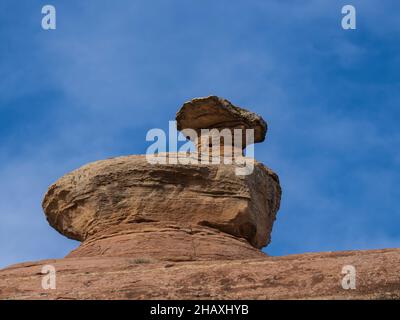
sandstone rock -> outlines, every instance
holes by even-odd
[[[197,98],[185,103],[176,115],[177,126],[178,130],[184,131],[188,129],[196,130],[198,139],[191,139],[200,149],[202,144],[206,143],[209,144],[209,140],[201,142],[200,138],[201,134],[201,129],[229,129],[233,133],[234,129],[254,129],[254,141],[255,143],[264,141],[267,130],[267,125],[261,116],[249,111],[236,106],[227,100],[216,96],[208,96],[210,97]],[[240,141],[240,148],[243,149],[250,143],[246,134],[243,130],[242,137],[242,141]],[[210,140],[213,138],[211,134]]]
[[[144,259],[154,261],[170,261],[219,260],[242,259],[261,258],[265,256],[261,251],[253,247],[246,241],[211,228],[199,226],[187,226],[159,223],[142,224],[144,225],[120,226],[111,227],[107,232],[99,232],[82,243],[78,248],[67,255],[67,258],[80,257],[92,257],[96,256],[111,257],[128,257],[134,259]]]
[[[216,164],[191,163],[153,164],[144,156],[128,156],[93,162],[64,176],[50,187],[43,200],[43,208],[50,225],[67,237],[83,242],[79,248],[70,253],[67,257],[145,257],[149,259],[176,261],[259,258],[265,256],[259,249],[269,243],[273,224],[280,205],[281,192],[278,176],[263,165],[251,159],[252,174],[243,176],[237,175],[238,161],[227,164],[223,161]],[[191,127],[197,130],[204,128],[232,129],[239,128],[255,129],[257,142],[264,140],[267,127],[263,119],[255,114],[232,105],[229,101],[216,97],[193,99],[184,105],[177,115],[179,129]],[[187,154],[168,153],[166,157],[180,159]],[[239,157],[243,158],[241,149]]]
[[[149,259],[135,259],[127,257],[108,257],[74,258],[23,263],[0,270],[0,299],[234,299],[400,299],[400,249],[388,249],[384,250],[356,251],[294,255],[282,257],[268,257],[255,259],[179,262],[175,263],[153,261]],[[57,273],[57,286],[55,290],[45,290],[41,288],[42,274],[42,265],[53,264]],[[356,290],[344,290],[340,284],[343,278],[342,269],[344,265],[353,265],[357,271]]]
[[[253,174],[246,176],[236,176],[234,165],[184,165],[180,164],[166,165],[149,164],[144,156],[127,156],[91,163],[63,177],[50,187],[43,201],[43,207],[50,225],[67,237],[85,242],[73,255],[129,255],[142,254],[145,250],[150,257],[160,254],[159,258],[175,260],[206,259],[259,256],[260,252],[250,247],[260,248],[269,243],[272,226],[279,208],[281,192],[278,177],[270,170],[260,163],[255,163]],[[197,248],[197,254],[193,254],[192,241]]]
[[[50,225],[67,237],[81,241],[81,245],[64,259],[50,260],[18,264],[0,271],[0,299],[400,299],[400,249],[375,250],[296,255],[283,257],[269,257],[258,250],[269,243],[272,227],[280,204],[281,190],[277,175],[260,163],[255,162],[251,175],[236,175],[237,164],[150,164],[144,156],[128,156],[93,162],[64,176],[49,188],[43,201],[43,208]],[[264,140],[267,127],[261,117],[233,105],[226,100],[216,97],[195,99],[185,104],[177,115],[179,129],[192,128],[196,130],[207,128],[251,128],[255,130],[255,143]],[[49,264],[54,266],[57,274],[56,290],[46,290],[41,287],[42,267]],[[355,266],[357,274],[356,290],[344,290],[341,285],[342,269],[346,265]],[[179,159],[180,155],[171,153],[167,156]]]

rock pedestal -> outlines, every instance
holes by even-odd
[[[196,146],[199,153],[206,152],[213,152],[209,148],[209,143],[220,144],[222,154],[227,143],[221,137],[226,131],[231,137],[235,137],[235,131],[239,130],[240,139],[232,139],[229,144],[232,149],[233,156],[242,155],[244,149],[250,144],[264,141],[267,130],[267,123],[258,115],[242,108],[235,106],[228,100],[215,96],[208,96],[210,97],[197,98],[190,101],[186,102],[178,112],[176,116],[178,130],[181,130]],[[250,137],[245,134],[248,129],[253,130],[252,142]],[[191,137],[187,134],[188,130],[196,133],[195,138]],[[206,128],[209,132],[204,134]]]
[[[51,226],[69,238],[82,241],[82,245],[67,257],[126,256],[137,258],[178,261],[250,258],[264,256],[260,249],[269,243],[273,224],[280,204],[281,191],[277,175],[260,163],[254,161],[254,169],[251,174],[242,176],[236,175],[236,164],[150,164],[144,155],[115,158],[91,163],[64,176],[49,188],[43,202],[43,209]],[[208,97],[185,104],[177,116],[178,126],[182,129],[192,125],[195,130],[202,128],[235,128],[238,124],[255,129],[257,141],[263,141],[267,126],[261,117],[234,106],[220,98]],[[178,158],[182,155],[168,154]]]
[[[400,249],[334,252],[272,257],[263,254],[260,249],[269,243],[271,231],[280,203],[281,191],[277,175],[257,161],[250,175],[236,175],[236,164],[150,164],[144,156],[128,156],[93,162],[64,176],[50,187],[44,198],[43,207],[49,223],[63,235],[83,242],[65,258],[22,263],[0,270],[0,299],[266,299],[400,299]],[[262,118],[250,112],[232,105],[229,101],[216,97],[206,97],[186,102],[176,116],[179,130],[192,129],[197,134],[203,129],[254,129],[254,143],[264,140],[267,127]],[[343,266],[352,265],[357,269],[356,290],[343,290]],[[43,287],[43,266],[55,268],[57,289],[51,290]],[[208,148],[201,139],[194,139],[199,151]],[[183,154],[168,154],[178,160]],[[246,133],[242,141],[246,146],[248,141]],[[235,156],[243,157],[242,148]]]

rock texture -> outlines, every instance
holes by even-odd
[[[179,164],[163,165],[149,164],[144,156],[127,156],[91,163],[63,177],[49,188],[43,202],[43,207],[50,225],[67,237],[84,242],[71,256],[120,255],[142,255],[145,251],[148,256],[156,256],[171,260],[211,259],[259,256],[260,252],[253,248],[261,248],[269,243],[272,226],[279,208],[281,192],[277,175],[260,163],[256,163],[252,175],[236,176],[234,165],[183,165]]]
[[[400,249],[312,254],[282,257],[268,257],[259,250],[269,243],[273,224],[280,205],[281,191],[278,176],[262,164],[252,160],[255,169],[248,175],[237,175],[237,164],[181,164],[150,164],[144,156],[126,156],[90,163],[64,176],[50,187],[43,200],[43,208],[50,225],[67,237],[81,241],[81,245],[63,259],[24,263],[0,270],[0,299],[244,299],[385,298],[400,298]],[[227,100],[213,96],[193,100],[185,104],[176,116],[180,130],[191,128],[198,131],[205,128],[222,129],[254,129],[256,142],[264,141],[267,128],[265,121],[258,115],[234,106]],[[341,285],[343,266],[351,264],[357,269],[357,285],[355,290],[344,290]],[[42,289],[42,268],[51,264],[56,270],[56,289]],[[183,154],[169,153],[168,158],[180,159]],[[241,136],[247,146],[248,132]]]
[[[193,142],[199,155],[202,157],[222,156],[225,158],[243,158],[244,150],[247,146],[255,143],[264,141],[267,130],[267,124],[262,117],[257,114],[233,105],[232,103],[225,99],[214,96],[199,98],[191,100],[185,103],[176,115],[177,128],[190,140]]]
[[[206,97],[193,99],[185,103],[178,112],[176,117],[178,130],[183,130],[187,128],[195,129],[204,129],[217,128],[221,129],[228,128],[242,128],[243,125],[246,128],[251,128],[255,130],[255,142],[260,142],[264,141],[267,130],[267,124],[261,116],[242,108],[235,106],[228,100],[215,96]]]
[[[267,257],[255,259],[180,262],[176,263],[121,257],[73,258],[32,262],[15,265],[0,271],[0,299],[400,299],[400,249],[386,249],[388,250],[355,251],[294,255],[283,257]],[[41,273],[42,265],[52,264],[57,270],[56,290],[42,290],[41,285],[42,277]],[[354,265],[357,271],[356,289],[344,290],[341,285],[343,265]]]

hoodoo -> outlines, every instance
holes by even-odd
[[[268,256],[260,250],[270,242],[272,228],[280,205],[281,191],[278,176],[264,165],[254,160],[250,174],[237,175],[237,163],[185,163],[178,161],[162,163],[150,163],[145,155],[133,155],[98,161],[88,164],[62,177],[49,188],[43,200],[43,208],[50,225],[67,237],[81,241],[80,246],[63,258],[16,264],[0,271],[0,299],[266,299],[400,299],[400,249],[316,253],[276,257]],[[242,146],[232,145],[235,151],[234,157],[243,157],[243,147],[249,148],[248,130],[252,130],[253,143],[263,142],[268,126],[260,116],[237,106],[222,98],[212,96],[187,101],[176,115],[177,125],[180,131],[191,129],[198,138],[193,139],[196,160],[204,152],[214,157],[214,149],[209,146],[210,139],[222,139],[218,131],[232,132],[244,130],[239,138]],[[342,286],[344,280],[343,269],[346,265],[356,272],[352,287]],[[43,270],[53,270],[54,290],[40,285],[44,279]],[[155,314],[182,314],[182,310],[156,308]],[[166,154],[170,159],[185,156],[179,152]],[[231,145],[220,142],[224,153]]]
[[[51,226],[67,237],[81,241],[82,245],[67,257],[120,256],[176,261],[230,259],[264,257],[260,249],[269,243],[273,224],[280,204],[281,190],[277,175],[260,163],[256,162],[252,173],[244,176],[237,175],[233,164],[220,163],[216,164],[150,164],[144,155],[134,155],[99,161],[87,165],[64,176],[49,188],[43,202],[44,211]],[[178,128],[182,130],[190,128],[197,130],[214,128],[231,130],[243,128],[255,130],[256,142],[264,141],[267,125],[260,116],[233,105],[226,100],[216,97],[206,97],[186,102],[177,115]]]

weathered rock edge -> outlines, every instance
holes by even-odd
[[[196,242],[202,249],[198,250],[196,257],[203,260],[206,255],[210,259],[228,258],[250,257],[255,257],[249,245],[259,249],[269,243],[273,224],[280,205],[281,191],[277,175],[260,163],[255,162],[253,174],[246,176],[238,176],[234,173],[237,166],[224,164],[213,165],[149,164],[144,155],[119,157],[90,163],[62,177],[50,187],[43,200],[43,208],[50,225],[64,235],[75,240],[83,241],[81,253],[87,256],[104,255],[129,255],[146,250],[152,256],[161,249],[176,248],[180,241]],[[116,237],[124,234],[124,245],[120,248],[111,248],[113,240],[96,244],[88,250],[88,243],[100,238]],[[193,255],[189,252],[170,251],[170,256],[164,259],[176,260],[178,256]],[[168,230],[170,236],[164,237],[165,243],[157,243],[157,239]],[[240,245],[237,251],[228,250],[229,242]],[[118,237],[120,241],[115,240],[115,246],[121,246],[122,237]],[[250,254],[240,254],[241,250]],[[155,241],[149,241],[153,235]],[[207,237],[210,243],[206,244]]]
[[[331,252],[295,255],[280,257],[267,257],[259,259],[181,262],[173,263],[147,259],[134,259],[125,257],[73,258],[22,263],[0,270],[0,299],[235,299],[400,299],[400,249],[386,249],[380,250]],[[52,264],[57,270],[57,290],[42,290],[41,285],[42,278],[41,269],[44,264]],[[344,276],[341,272],[344,265],[353,265],[356,269],[356,290],[344,290],[341,285],[341,281]]]

